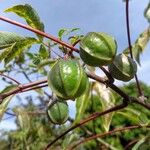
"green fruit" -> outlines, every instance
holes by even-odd
[[[57,101],[52,102],[49,107],[48,106],[47,113],[48,117],[52,123],[57,124],[62,124],[66,122],[68,118],[69,111],[67,103],[64,101],[57,100]]]
[[[108,68],[112,76],[116,79],[121,80],[126,82],[127,81],[131,80],[133,78],[137,71],[137,66],[135,61],[131,58],[123,54],[118,54],[120,55],[117,55],[112,64],[109,65]]]
[[[59,97],[65,99],[74,99],[82,95],[85,91],[89,84],[89,81],[83,69],[80,65],[76,60],[72,60],[68,59],[70,60],[59,60],[52,68],[48,75],[48,84],[52,91]]]
[[[94,32],[90,32],[81,40],[80,45],[80,56],[83,61],[87,64],[91,66],[100,66],[107,65],[111,63],[115,57],[117,48],[117,46],[116,42],[113,37],[105,33]]]

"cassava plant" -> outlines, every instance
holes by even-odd
[[[58,38],[46,33],[44,29],[44,25],[35,9],[30,4],[21,4],[6,9],[5,12],[12,12],[21,17],[26,21],[27,25],[15,21],[2,16],[0,16],[1,20],[35,33],[35,37],[26,37],[13,32],[0,31],[0,61],[2,62],[3,68],[0,73],[4,82],[8,85],[0,93],[0,116],[1,122],[4,114],[16,117],[18,130],[4,133],[2,134],[7,135],[7,140],[3,139],[0,141],[3,149],[46,149],[67,149],[71,150],[76,148],[83,149],[110,149],[117,150],[128,149],[132,147],[148,149],[150,146],[149,140],[150,134],[150,102],[148,97],[150,93],[149,87],[139,81],[137,74],[138,68],[137,66],[140,65],[140,55],[143,51],[150,38],[150,30],[149,25],[146,30],[140,34],[135,43],[131,44],[130,36],[129,11],[129,1],[126,0],[126,14],[127,34],[128,44],[127,48],[120,53],[117,50],[117,42],[113,36],[102,31],[95,32],[91,31],[85,35],[75,34],[78,28],[68,29],[60,29],[58,32]],[[14,107],[11,112],[8,108],[13,96],[17,99],[22,100],[19,96],[25,92],[32,93],[33,90],[38,96],[30,95],[24,98],[30,102],[25,105]],[[76,104],[76,114],[74,119],[69,116],[70,107],[67,106],[70,99]],[[130,81],[131,79],[135,79],[135,83],[122,87],[116,85],[114,81],[119,80],[126,82]],[[15,79],[12,74],[20,73],[22,78],[25,78],[28,83],[24,84]],[[150,21],[150,5],[149,3],[144,13],[146,18]],[[97,74],[97,70],[103,71],[105,75],[104,77]],[[68,39],[68,43],[62,40],[64,36]],[[34,50],[33,44],[37,46],[39,50]],[[35,97],[40,103],[34,104]],[[129,132],[121,133],[127,130],[134,130]],[[38,79],[33,81],[32,77]],[[131,90],[136,89],[136,91]]]

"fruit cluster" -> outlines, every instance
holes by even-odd
[[[99,67],[104,66],[108,66],[109,71],[114,78],[119,80],[126,81],[124,82],[131,80],[134,76],[136,74],[137,68],[135,61],[131,58],[127,56],[124,54],[118,54],[116,57],[117,48],[117,44],[113,37],[105,33],[93,32],[89,32],[80,42],[80,53],[79,53],[81,58],[84,63],[90,66]],[[68,100],[69,99],[75,99],[83,94],[88,87],[89,85],[89,81],[84,70],[80,64],[77,60],[69,59],[67,60],[58,60],[58,61],[51,69],[48,75],[48,84],[52,91],[53,92],[57,95],[58,99]],[[51,104],[48,108],[48,115],[50,119],[53,123],[60,124],[64,123],[67,121],[68,113],[68,105],[63,101],[58,100],[58,101]]]

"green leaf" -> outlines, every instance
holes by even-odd
[[[27,52],[26,55],[31,59],[35,58],[34,57],[34,54],[33,54],[29,52]]]
[[[14,44],[10,47],[5,50],[3,54],[2,52],[2,54],[0,54],[0,61],[2,60],[2,56],[3,56],[5,57],[3,57],[5,64],[7,64],[13,59],[17,56],[21,54],[24,50],[28,48],[33,44],[34,44],[38,43],[37,39],[28,37],[29,38],[25,38],[25,39]],[[6,53],[5,56],[4,55],[4,54],[5,53]]]
[[[58,33],[58,36],[61,40],[63,37],[64,36],[69,35],[69,34],[78,30],[80,29],[78,28],[67,29],[63,28],[64,29],[60,29]]]
[[[13,97],[15,95],[12,95],[4,99],[3,100],[3,101],[0,105],[0,122],[4,114],[7,109],[7,107],[10,101]],[[17,88],[18,85],[12,85],[8,86],[1,91],[0,94],[6,93],[12,90]]]
[[[127,118],[133,122],[135,123],[136,121],[136,123],[140,121],[139,120],[138,118],[134,113],[134,115],[128,112],[116,112],[116,113],[121,115]]]
[[[106,85],[96,82],[95,82],[94,86],[94,90],[96,91],[100,98],[100,101],[102,105],[102,111],[104,111],[114,106],[115,102],[115,98],[114,98],[113,94],[110,89],[106,87]],[[102,123],[102,125],[104,129],[106,132],[109,131],[110,126],[112,118],[114,114],[115,113],[110,113],[108,114],[104,115],[106,116],[102,116],[103,125]]]
[[[48,58],[50,53],[48,51],[45,47],[45,46],[41,44],[40,46],[39,53],[40,57],[42,57],[44,59]]]
[[[74,32],[80,30],[80,28],[74,28],[70,29],[70,32]]]
[[[14,95],[12,95],[4,99],[3,100],[3,101],[0,105],[0,121],[1,121],[4,114],[7,109],[7,107],[10,101]]]
[[[147,119],[147,115],[138,110],[132,109],[134,108],[127,108],[129,107],[126,108],[123,110],[119,112],[117,112],[117,113],[122,115],[127,118],[131,121],[133,122],[131,123],[143,125],[148,125],[150,122],[148,118]]]
[[[62,37],[65,33],[66,31],[67,33],[67,29],[60,29],[58,33],[58,36],[61,40],[62,38]]]
[[[24,40],[24,37],[12,32],[4,32],[0,31],[0,50],[3,49],[4,49],[13,45],[13,44],[22,40]]]
[[[150,123],[150,119],[143,113],[141,113],[139,117],[140,123],[140,125],[145,125],[145,126],[149,124]]]
[[[142,32],[136,41],[132,46],[132,51],[135,59],[138,63],[140,66],[140,56],[144,50],[146,46],[150,39],[150,28],[146,29],[143,33]],[[123,53],[128,55],[129,53],[129,48],[128,48],[124,50]]]
[[[147,7],[144,12],[144,15],[147,19],[150,24],[150,1]]]
[[[90,98],[91,92],[90,91],[91,87],[88,87],[84,94],[78,98],[76,100],[76,116],[73,124],[75,124],[79,123],[83,116],[87,106],[88,102]]]
[[[5,12],[13,12],[19,16],[25,19],[28,25],[34,28],[39,30],[44,31],[44,25],[41,21],[39,16],[35,10],[36,9],[31,8],[33,7],[27,4],[24,5],[17,5],[12,7],[5,10]],[[44,38],[38,35],[37,36],[42,40]]]
[[[33,62],[34,65],[36,65],[40,64],[41,60],[40,57],[34,57],[32,62]]]

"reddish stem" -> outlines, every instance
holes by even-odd
[[[20,93],[18,92],[23,92],[23,90],[27,89],[31,87],[32,87],[45,83],[47,83],[47,79],[42,79],[44,80],[41,80],[29,83],[17,86],[19,87],[17,88],[16,89],[9,92],[8,93],[0,94],[0,104],[3,100],[3,99],[13,94]]]
[[[49,84],[44,84],[44,85],[33,87],[32,87],[28,89],[23,90],[22,92],[26,92],[32,90],[40,89],[41,88],[49,86],[47,85]]]
[[[117,129],[115,129],[111,131],[104,133],[95,135],[85,139],[70,147],[68,150],[72,150],[78,146],[84,143],[92,140],[97,138],[101,138],[105,136],[110,135],[117,132],[121,132],[126,130],[130,130],[140,128],[142,128],[142,126],[137,126],[139,125],[135,126],[130,126]],[[146,126],[146,128],[150,128],[150,126]]]
[[[12,20],[8,18],[1,16],[0,15],[0,20],[2,20],[9,23],[20,27],[28,30],[40,35],[49,39],[57,43],[59,43],[59,44],[64,46],[74,51],[78,51],[76,52],[80,51],[76,48],[75,48],[71,45],[65,42],[64,42],[57,38],[49,34],[43,32],[39,30],[33,28],[27,25],[22,24],[18,22]]]

